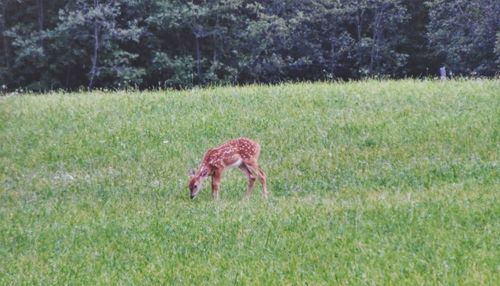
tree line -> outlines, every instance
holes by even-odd
[[[368,77],[414,77],[435,76],[440,66],[444,66],[455,75],[476,76],[498,76],[500,63],[500,1],[496,0],[272,0],[259,1],[241,0],[169,1],[157,0],[0,0],[0,88],[11,90],[20,88],[31,90],[113,88],[180,88],[209,84],[229,84],[299,80],[354,79]]]

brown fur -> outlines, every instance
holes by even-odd
[[[215,200],[219,199],[218,193],[222,172],[229,167],[239,167],[242,172],[248,177],[248,184],[246,197],[250,197],[256,178],[256,174],[259,178],[263,188],[263,196],[267,197],[266,175],[258,165],[258,160],[260,153],[260,145],[250,139],[242,137],[237,139],[231,140],[219,146],[210,149],[206,152],[197,172],[191,175],[189,186],[191,193],[191,198],[194,198],[199,192],[203,181],[207,176],[212,176],[212,195]]]

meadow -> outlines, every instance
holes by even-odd
[[[242,285],[500,285],[500,80],[419,81],[415,80],[387,81],[368,80],[342,83],[295,83],[270,86],[214,87],[181,91],[51,93],[43,95],[0,96],[0,285],[114,285],[119,284]],[[245,201],[246,178],[237,168],[223,174],[219,202],[212,202],[209,181],[195,200],[190,200],[187,186],[189,170],[197,167],[206,149],[241,135],[252,138],[262,145],[260,163],[268,178],[269,200],[262,199],[260,184],[256,183],[252,199]]]

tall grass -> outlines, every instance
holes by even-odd
[[[0,284],[267,284],[450,284],[495,285],[500,282],[500,171],[499,166],[500,84],[498,80],[462,80],[441,82],[404,80],[339,83],[302,83],[271,86],[218,87],[180,91],[55,94],[0,97]],[[190,201],[187,186],[187,171],[197,166],[207,148],[239,136],[251,137],[262,145],[260,164],[267,174],[271,197],[268,202],[261,199],[258,183],[251,201],[241,201],[247,184],[245,178],[236,168],[223,174],[220,203],[211,202],[209,184],[196,200]]]

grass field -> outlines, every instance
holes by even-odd
[[[0,97],[0,285],[113,285],[118,284],[307,285],[500,285],[500,80],[417,81],[406,80],[342,83],[288,84],[273,86],[219,87],[184,91],[132,92],[103,92]],[[250,201],[242,201],[247,179],[236,169],[227,171],[222,178],[220,203],[211,201],[209,181],[198,198],[191,202],[187,186],[187,171],[197,166],[207,148],[240,136],[252,137],[262,145],[260,164],[267,174],[271,199],[262,200],[258,182]]]

